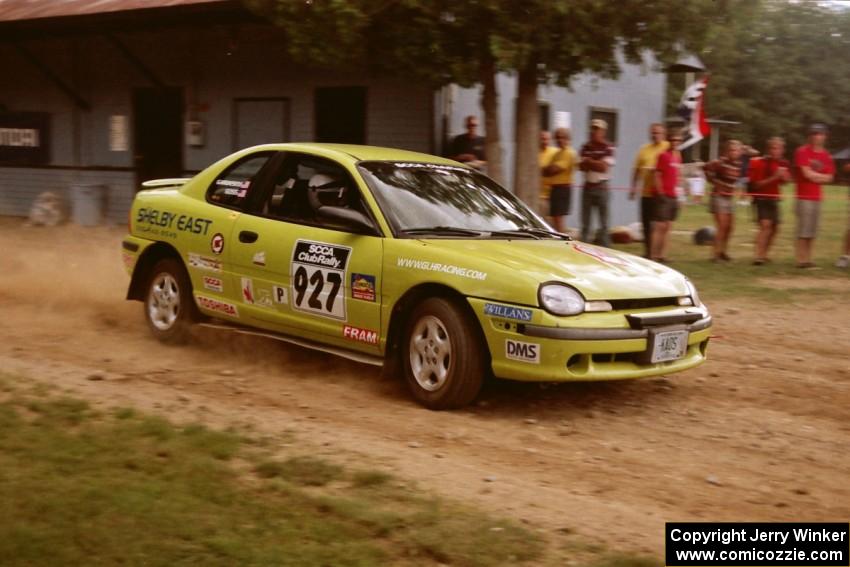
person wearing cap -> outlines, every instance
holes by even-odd
[[[600,225],[594,242],[608,247],[610,243],[608,229],[608,209],[609,197],[608,182],[610,178],[610,171],[614,164],[614,147],[606,140],[607,124],[603,119],[592,119],[591,124],[591,133],[590,140],[581,147],[579,169],[584,172],[585,182],[582,193],[581,210],[581,240],[587,242],[590,236],[592,211],[597,210]]]
[[[477,135],[478,119],[473,114],[465,118],[466,132],[455,137],[452,142],[448,157],[455,160],[469,165],[477,169],[482,170],[486,165],[485,142],[484,137]]]
[[[812,124],[808,130],[808,143],[798,148],[794,156],[794,164],[797,198],[796,205],[797,227],[796,256],[797,268],[812,269],[817,268],[812,261],[814,241],[817,235],[822,199],[822,185],[832,182],[835,171],[834,163],[830,154],[825,148],[827,129],[824,124]]]
[[[750,188],[756,213],[759,231],[756,237],[754,265],[762,265],[768,261],[768,251],[778,231],[780,216],[781,185],[790,180],[790,163],[783,158],[785,150],[785,141],[780,137],[772,137],[767,141],[765,157],[755,158],[750,161],[748,175]]]
[[[571,137],[569,129],[562,127],[555,130],[555,139],[557,146],[545,156],[541,155],[541,174],[547,187],[548,209],[544,212],[551,217],[553,226],[557,232],[566,232],[566,219],[570,212],[573,174],[577,160],[577,154],[570,144]]]
[[[666,130],[665,126],[659,123],[655,123],[650,126],[650,141],[640,147],[635,159],[632,178],[632,187],[629,194],[629,199],[634,199],[638,192],[638,181],[640,180],[641,197],[640,204],[641,221],[643,226],[645,257],[649,259],[652,255],[652,239],[653,233],[652,224],[654,212],[653,208],[656,201],[655,194],[656,165],[659,156],[669,148],[669,142],[665,140]]]

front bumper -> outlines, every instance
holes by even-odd
[[[704,308],[657,308],[622,312],[588,313],[568,318],[552,316],[541,309],[532,309],[532,321],[520,321],[488,315],[484,307],[489,301],[470,298],[469,302],[480,322],[491,354],[493,374],[502,378],[526,381],[589,381],[639,378],[679,372],[696,366],[705,361],[711,331],[712,319]],[[687,348],[684,357],[674,361],[648,364],[646,354],[649,344],[650,329],[669,326],[688,331]],[[567,320],[572,326],[563,326]]]

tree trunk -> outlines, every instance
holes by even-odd
[[[496,82],[496,71],[495,62],[490,58],[482,62],[480,70],[480,78],[482,86],[481,106],[483,113],[486,136],[485,141],[485,151],[487,159],[487,175],[501,185],[505,185],[505,181],[503,169],[501,138],[499,120],[499,113],[498,94]]]
[[[514,187],[514,193],[534,210],[538,210],[538,200],[541,181],[538,160],[539,133],[540,125],[537,95],[538,91],[538,80],[536,63],[532,62],[525,68],[519,71],[518,76],[516,119]]]

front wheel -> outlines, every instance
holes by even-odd
[[[471,402],[479,393],[484,379],[487,356],[475,321],[456,303],[443,298],[435,297],[424,300],[415,308],[408,322],[405,337],[406,354],[403,358],[405,378],[415,398],[428,408],[437,410],[461,407]]]
[[[144,304],[145,319],[154,336],[162,342],[175,344],[184,342],[188,337],[193,318],[193,302],[190,281],[182,264],[174,258],[166,258],[156,263],[148,281]]]

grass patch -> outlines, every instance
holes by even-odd
[[[97,565],[312,566],[433,565],[440,563],[462,566],[540,563],[545,545],[540,537],[512,522],[497,519],[457,503],[441,500],[391,481],[391,476],[375,471],[353,472],[312,456],[282,457],[232,431],[217,431],[198,425],[182,427],[129,408],[97,413],[79,399],[32,393],[32,388],[20,388],[0,402],[0,498],[4,513],[0,517],[0,564],[5,566],[32,565]],[[245,462],[255,474],[245,474]]]
[[[711,247],[697,246],[692,242],[692,232],[701,227],[715,225],[706,205],[688,205],[683,208],[680,217],[673,225],[674,231],[685,231],[685,234],[673,234],[670,249],[671,267],[685,274],[694,281],[702,294],[709,298],[739,297],[744,296],[779,302],[804,299],[831,298],[847,295],[826,280],[847,280],[850,290],[850,272],[833,267],[841,251],[847,224],[848,188],[838,186],[826,187],[819,234],[815,247],[815,262],[824,269],[815,271],[801,270],[795,267],[794,254],[795,226],[794,206],[793,191],[790,185],[785,188],[786,199],[782,202],[782,219],[779,232],[771,250],[772,263],[761,266],[752,266],[756,226],[748,206],[736,208],[736,222],[729,253],[735,260],[727,265],[710,263]],[[642,242],[616,247],[635,254],[643,254]]]

